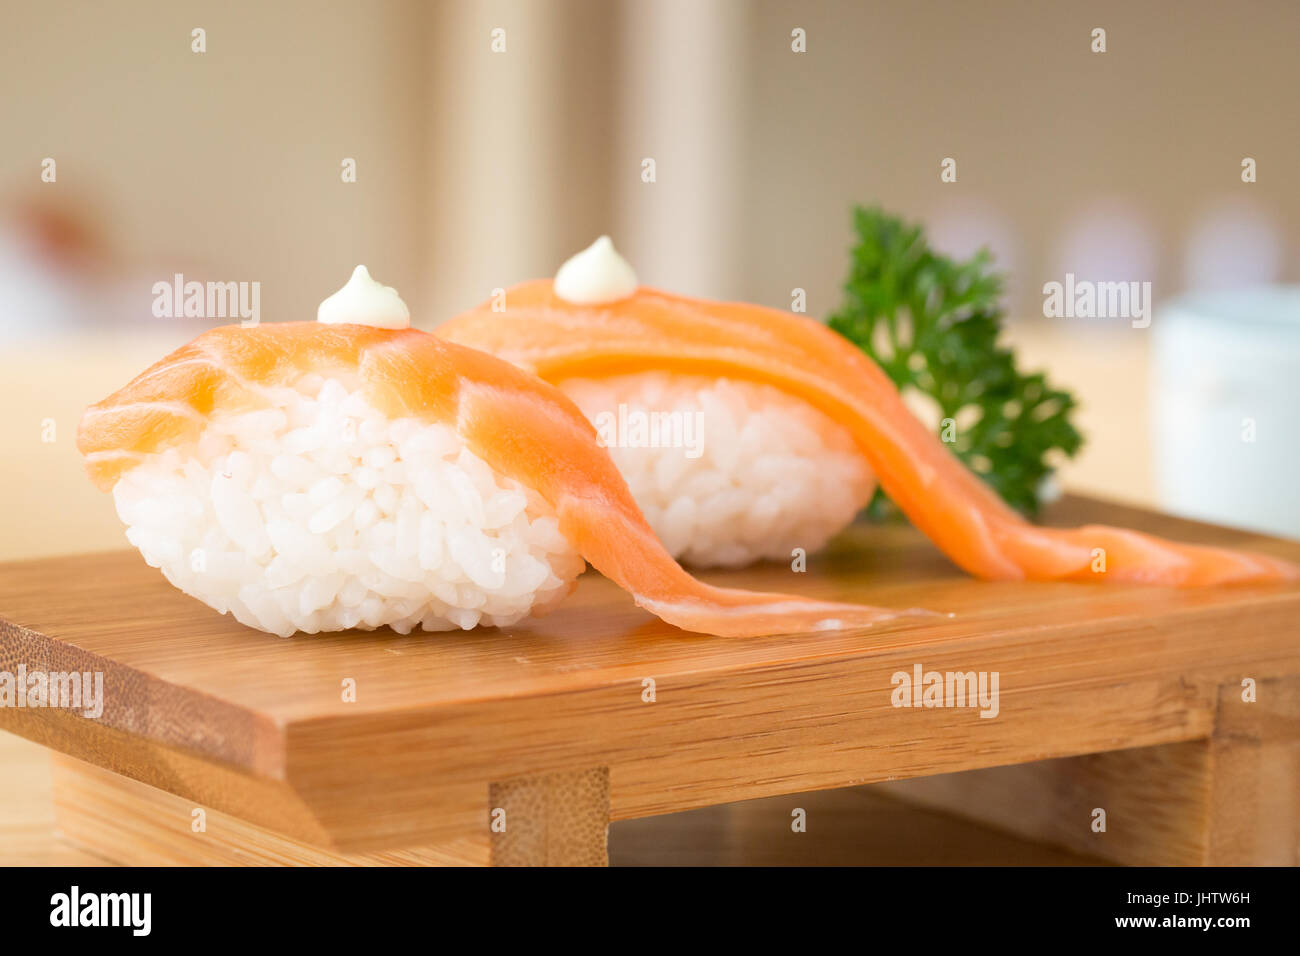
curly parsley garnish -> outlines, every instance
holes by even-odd
[[[1075,455],[1083,440],[1069,419],[1076,404],[1072,394],[1052,387],[1041,373],[1025,374],[1017,369],[1013,350],[997,345],[1003,314],[999,302],[1003,284],[985,248],[963,263],[941,256],[929,248],[922,227],[906,223],[875,208],[858,208],[853,216],[858,237],[842,307],[830,317],[829,325],[875,359],[905,395],[914,390],[934,401],[941,415],[940,437],[949,442],[956,454],[1012,506],[1032,516],[1038,509],[1040,488],[1055,467],[1048,461]],[[870,507],[875,515],[896,511],[879,490]]]

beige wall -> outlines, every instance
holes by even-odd
[[[1294,49],[1300,30],[1300,6],[1294,3],[1128,2],[920,2],[895,4],[809,3],[792,15],[784,4],[762,3],[752,23],[751,124],[745,186],[751,293],[775,303],[788,295],[788,285],[808,284],[829,308],[844,272],[845,204],[851,198],[879,200],[952,232],[989,236],[1012,271],[1015,312],[1023,317],[1041,313],[1041,284],[1083,264],[1068,238],[1093,212],[1138,223],[1147,238],[1132,260],[1165,296],[1190,284],[1183,267],[1190,238],[1203,218],[1235,200],[1278,230],[1282,279],[1300,280],[1300,195],[1290,178],[1300,159],[1300,129],[1292,100],[1300,75]],[[792,56],[783,38],[795,23],[808,29],[809,52]],[[1248,187],[1239,180],[1242,156],[1257,158],[1260,181]],[[943,156],[958,160],[958,183],[942,185],[937,174]],[[1108,52],[1093,55],[1089,41],[1094,26],[1107,29]],[[1121,241],[1127,231],[1115,228],[1109,242]]]
[[[420,2],[320,3],[303,0],[86,4],[55,0],[49,3],[5,5],[6,56],[0,57],[0,123],[6,132],[0,159],[0,185],[10,190],[33,189],[71,193],[89,199],[124,267],[151,275],[181,268],[199,278],[259,280],[267,317],[286,318],[313,307],[358,260],[382,264],[382,273],[406,289],[417,285],[423,216],[412,190],[425,164],[423,131],[411,119],[423,100],[424,16]],[[58,161],[58,184],[39,185],[40,160],[49,155]],[[340,182],[340,163],[346,155],[358,159],[358,183]],[[190,30],[206,28],[208,51],[200,56],[190,51]]]
[[[942,245],[961,252],[990,241],[1011,273],[1012,338],[1083,396],[1089,451],[1065,476],[1075,486],[1130,500],[1152,501],[1145,418],[1146,342],[1144,333],[1041,320],[1041,284],[1067,271],[1139,271],[1098,277],[1151,279],[1160,298],[1209,282],[1300,278],[1300,197],[1290,180],[1300,148],[1292,101],[1299,77],[1300,6],[1292,3],[901,3],[477,2],[82,3],[8,4],[0,69],[0,225],[15,199],[59,197],[100,228],[111,255],[103,316],[89,309],[79,331],[44,334],[0,315],[0,445],[7,453],[0,476],[0,558],[117,545],[122,539],[110,505],[82,479],[71,441],[79,411],[204,325],[190,320],[145,331],[114,316],[148,314],[151,282],[183,270],[189,278],[261,281],[264,320],[306,318],[359,260],[401,290],[425,328],[512,282],[545,273],[600,232],[610,231],[651,284],[787,307],[792,287],[806,288],[810,313],[834,309],[846,267],[851,202],[875,202],[930,223]],[[1259,183],[1242,185],[1238,165],[1247,154],[1259,160]],[[38,182],[42,157],[58,159],[58,184]],[[1109,52],[1089,53],[1089,30],[1107,28]],[[942,157],[958,159],[958,183],[938,182]],[[207,29],[208,53],[190,53],[190,29]],[[807,30],[808,53],[790,52],[791,28]],[[340,161],[357,159],[358,183],[340,182]],[[489,32],[505,27],[508,53],[492,54]],[[641,159],[656,159],[657,183],[640,182]],[[43,419],[57,419],[58,441],[39,442]]]

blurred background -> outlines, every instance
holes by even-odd
[[[125,545],[112,505],[85,480],[73,443],[80,411],[219,319],[153,317],[154,282],[259,282],[262,321],[308,319],[358,262],[401,292],[424,329],[489,297],[492,289],[546,274],[600,233],[610,233],[647,285],[790,308],[792,289],[806,289],[808,313],[824,317],[838,306],[849,260],[851,205],[872,202],[926,225],[939,249],[963,256],[987,244],[1008,276],[1008,337],[1026,361],[1079,395],[1086,450],[1060,473],[1066,488],[1300,536],[1293,415],[1300,407],[1300,297],[1280,286],[1300,281],[1300,125],[1294,93],[1300,86],[1300,5],[1290,2],[891,3],[592,0],[343,3],[318,0],[81,3],[4,1],[0,83],[0,475],[0,560]],[[1044,319],[1043,283],[1078,279],[1151,282],[1157,311],[1150,329],[1123,319]],[[940,181],[943,159],[956,160],[956,182]],[[1255,160],[1255,182],[1242,181],[1244,159]],[[643,182],[644,159],[654,159],[655,182]]]

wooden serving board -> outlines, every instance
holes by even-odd
[[[1111,800],[1121,816],[1089,851],[1156,862],[1296,860],[1300,806],[1300,585],[1186,590],[1076,584],[988,583],[967,578],[911,527],[857,524],[797,573],[781,564],[705,576],[714,583],[953,613],[854,631],[729,640],[683,633],[636,608],[622,591],[592,572],[553,615],[507,629],[401,636],[387,630],[281,639],[248,629],[174,590],[134,552],[123,551],[0,565],[0,671],[100,671],[106,700],[98,720],[60,709],[0,707],[0,726],[75,759],[59,761],[60,787],[81,794],[61,807],[64,829],[119,856],[130,854],[106,835],[133,805],[158,846],[188,839],[192,809],[209,810],[233,832],[240,827],[312,854],[365,861],[426,847],[407,862],[443,862],[468,840],[467,857],[504,862],[601,862],[606,822],[759,797],[1063,758],[1013,778],[1022,804],[1036,792],[1061,804],[1061,781]],[[1235,545],[1300,560],[1300,545],[1071,497],[1051,509],[1049,524],[1113,523],[1198,542]],[[892,675],[924,671],[998,672],[1000,697],[997,718],[981,719],[979,709],[894,707]],[[1138,852],[1125,832],[1152,833],[1162,788],[1186,792],[1178,808],[1178,839]],[[1084,755],[1156,747],[1158,779]],[[216,858],[173,848],[144,861]],[[918,799],[944,804],[943,777]],[[1053,839],[1051,821],[1034,818],[1035,837]],[[990,816],[1009,816],[987,785]],[[1247,677],[1259,688],[1254,704],[1240,698]],[[1234,766],[1231,794],[1216,767]],[[1192,742],[1188,752],[1158,749]],[[505,832],[490,826],[504,812]]]

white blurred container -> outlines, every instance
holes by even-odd
[[[1171,513],[1300,539],[1300,287],[1276,286],[1256,289],[1192,295],[1161,307],[1152,324],[1152,426],[1157,490],[1162,506]]]

